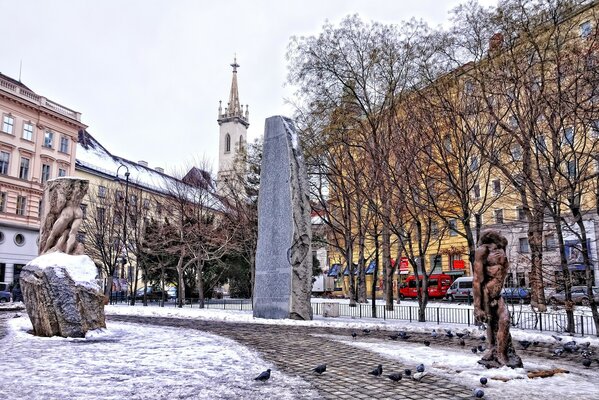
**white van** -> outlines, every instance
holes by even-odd
[[[448,290],[446,296],[447,299],[451,301],[458,300],[468,300],[472,295],[473,277],[460,277],[454,281]]]

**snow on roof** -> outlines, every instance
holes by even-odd
[[[125,166],[130,173],[129,178],[130,184],[155,191],[166,195],[170,195],[169,187],[172,188],[176,184],[180,185],[182,182],[176,178],[151,168],[118,156],[113,155],[105,148],[90,134],[86,131],[79,131],[79,139],[77,144],[76,159],[76,166],[91,170],[116,179],[125,180],[125,171],[119,171],[117,176],[118,167]],[[213,209],[222,210],[223,208],[221,203],[214,195],[210,194],[210,199],[209,203]],[[201,188],[194,188],[194,190],[204,190]],[[196,199],[200,196],[194,196]]]

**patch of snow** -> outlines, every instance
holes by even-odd
[[[105,399],[237,399],[259,400],[264,399],[290,399],[321,398],[308,383],[296,377],[287,375],[268,362],[264,361],[256,352],[229,339],[196,330],[170,327],[141,326],[137,324],[109,323],[107,329],[90,332],[86,338],[43,338],[30,335],[27,331],[32,329],[29,319],[21,317],[8,320],[8,334],[0,342],[0,352],[5,366],[0,376],[0,387],[4,388],[7,397],[13,399],[78,399],[82,400]],[[258,382],[253,379],[268,367],[272,369],[271,379],[267,382]]]
[[[76,284],[83,285],[90,288],[99,289],[96,278],[97,274],[97,269],[94,263],[88,255],[71,255],[60,252],[53,252],[41,255],[32,260],[28,264],[37,266],[41,269],[52,268],[56,268],[57,275],[61,277],[61,270],[66,272]]]

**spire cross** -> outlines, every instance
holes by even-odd
[[[237,72],[237,68],[241,66],[236,62],[236,53],[234,57],[234,62],[231,64],[229,65],[233,67],[233,72],[235,73]]]

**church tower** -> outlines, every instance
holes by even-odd
[[[233,69],[232,74],[232,80],[229,98],[229,101],[223,112],[222,101],[219,101],[218,118],[217,120],[220,127],[219,140],[219,154],[218,183],[226,179],[228,174],[232,168],[237,155],[241,149],[245,150],[247,140],[247,129],[249,125],[248,115],[249,116],[248,106],[246,104],[244,111],[239,99],[237,75],[237,70],[240,66],[236,61],[236,56],[234,62],[230,64]]]

